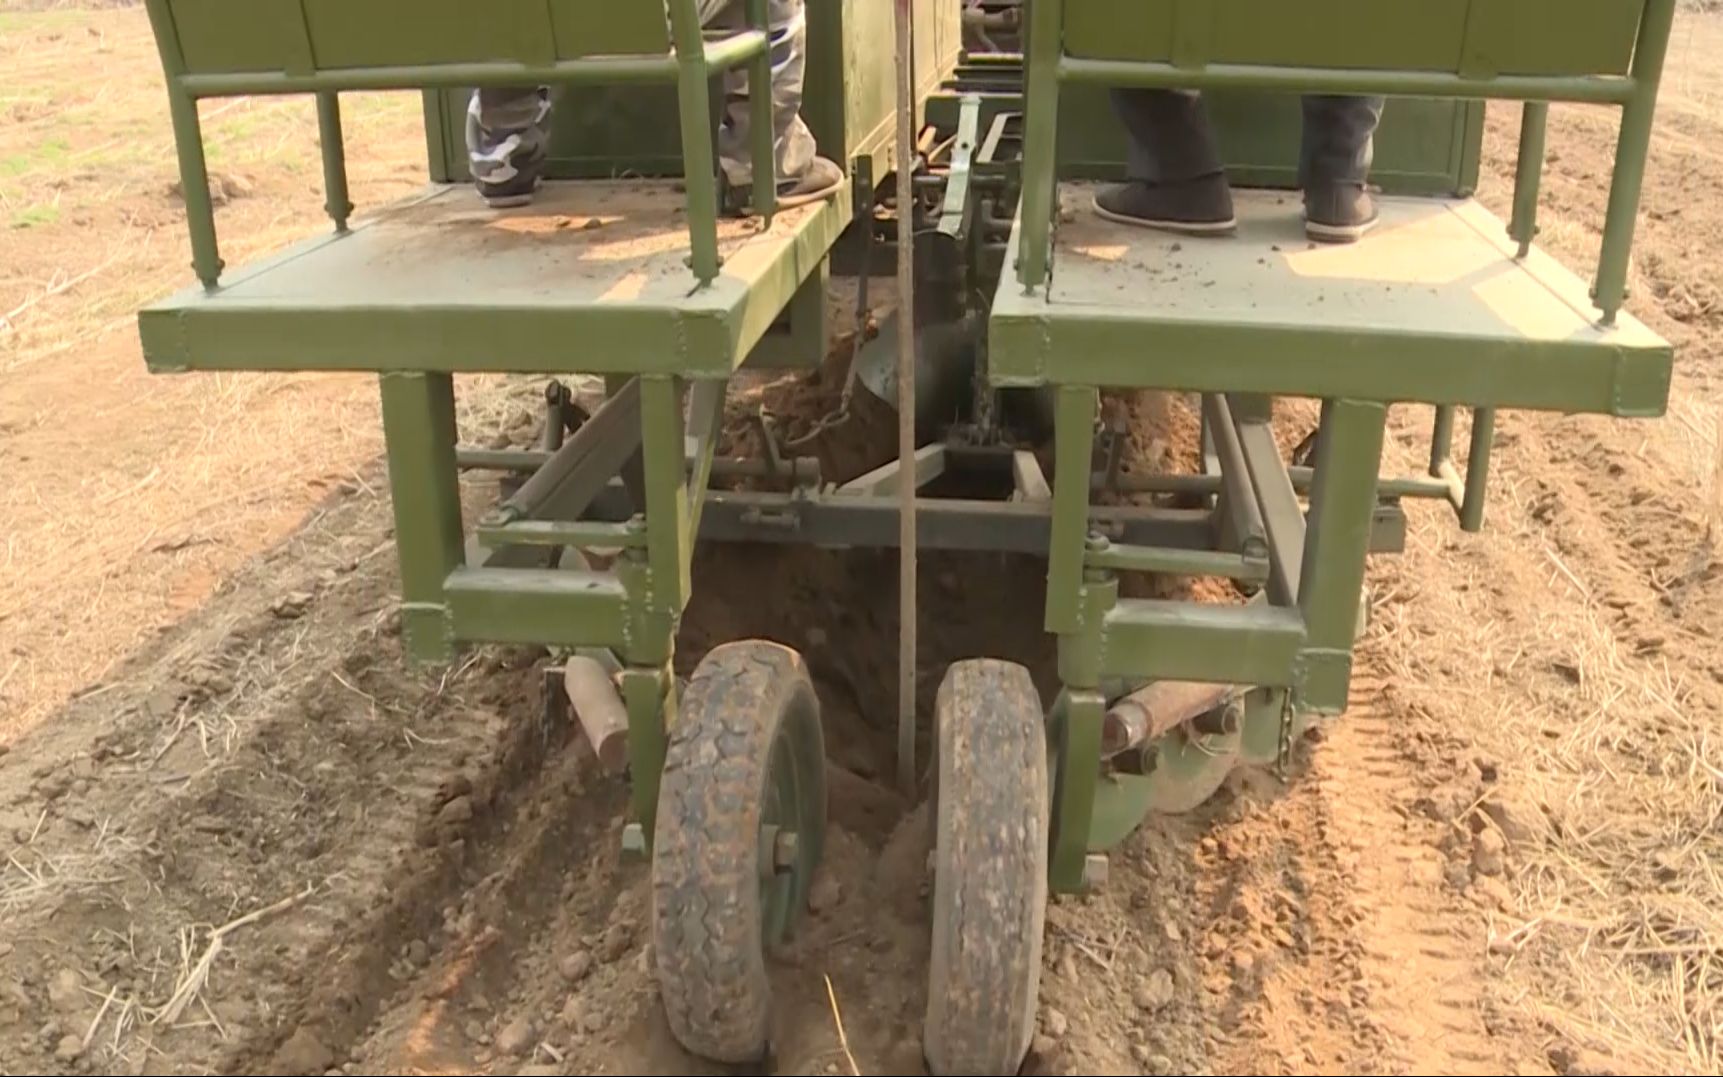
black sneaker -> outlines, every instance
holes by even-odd
[[[1334,184],[1314,187],[1305,194],[1306,233],[1313,241],[1329,243],[1354,243],[1373,228],[1379,220],[1378,212],[1371,196],[1362,184]]]
[[[1112,187],[1097,194],[1094,200],[1095,212],[1108,219],[1184,235],[1201,236],[1230,235],[1237,229],[1230,190],[1224,175],[1216,175],[1166,185],[1136,180]]]

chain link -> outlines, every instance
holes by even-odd
[[[1292,737],[1293,721],[1295,712],[1292,691],[1286,691],[1283,695],[1283,704],[1280,721],[1276,767],[1277,773],[1283,781],[1287,779],[1292,751]]]

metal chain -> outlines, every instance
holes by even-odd
[[[1292,748],[1292,738],[1293,718],[1295,714],[1292,691],[1284,692],[1279,732],[1276,766],[1277,773],[1283,781],[1287,780]]]

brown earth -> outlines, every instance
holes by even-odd
[[[646,870],[619,853],[624,784],[602,776],[560,717],[542,709],[532,651],[485,648],[445,670],[409,664],[398,642],[391,521],[371,381],[336,377],[156,378],[142,371],[130,312],[188,277],[159,72],[141,11],[0,8],[0,115],[0,518],[0,1073],[535,1073],[710,1072],[673,1048],[648,973]],[[1723,339],[1716,270],[1720,225],[1723,16],[1688,14],[1679,23],[1637,248],[1633,309],[1680,347],[1670,416],[1655,422],[1503,415],[1486,532],[1467,536],[1440,510],[1414,503],[1408,552],[1372,565],[1373,615],[1350,715],[1316,734],[1289,780],[1246,771],[1196,814],[1150,821],[1115,858],[1106,891],[1052,906],[1034,1071],[1054,1073],[1717,1073],[1723,1024],[1723,688],[1719,373]],[[834,830],[813,917],[774,971],[780,1073],[850,1072],[837,1022],[859,1073],[918,1072],[927,944],[920,819],[889,789],[896,676],[895,561],[890,555],[707,549],[681,646],[683,672],[714,642],[760,633],[802,647],[821,695],[832,767]],[[307,103],[249,100],[209,109],[230,263],[321,228],[314,128]],[[1050,687],[1038,566],[1002,558],[926,557],[919,631],[923,714],[945,663],[981,654],[1024,661]],[[1592,109],[1554,110],[1542,242],[1583,272],[1595,256],[1611,127]],[[349,106],[355,198],[363,207],[411,188],[423,170],[415,101],[378,95]],[[463,434],[495,443],[531,437],[533,384],[463,381]],[[729,429],[744,440],[743,406],[760,399],[798,435],[834,402],[830,377],[781,379],[733,408]],[[1189,453],[1189,415],[1134,400],[1133,462],[1155,468]],[[1482,200],[1504,212],[1517,123],[1493,109]],[[1415,471],[1429,415],[1396,411],[1388,465]],[[1291,407],[1283,437],[1295,443],[1310,414]]]

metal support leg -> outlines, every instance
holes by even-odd
[[[175,85],[169,88],[170,114],[178,150],[182,189],[193,256],[193,267],[201,283],[209,290],[217,289],[224,264],[219,251],[197,100]]]
[[[630,666],[621,673],[621,690],[628,714],[628,755],[631,778],[630,795],[632,820],[640,824],[646,848],[652,845],[660,783],[666,752],[669,725],[674,718],[678,704],[675,678],[667,662],[661,667]]]
[[[1623,109],[1615,163],[1593,298],[1602,313],[1602,324],[1613,325],[1625,297],[1629,262],[1653,127],[1655,109],[1677,0],[1647,0],[1632,67],[1636,90]]]
[[[455,451],[457,430],[451,374],[442,373],[386,373],[380,377],[382,417],[385,431],[403,596],[403,633],[410,654],[423,661],[446,661],[454,652],[446,614],[444,583],[451,571],[463,564],[462,519]]]
[[[1518,257],[1522,259],[1527,256],[1538,232],[1537,215],[1542,173],[1546,155],[1545,141],[1549,102],[1532,101],[1523,106],[1515,182],[1513,210],[1508,234],[1518,243]]]
[[[333,91],[324,91],[317,94],[319,133],[325,177],[326,197],[326,210],[338,232],[346,232],[353,206],[350,200],[345,160],[344,141],[338,94]]]
[[[1102,762],[1102,742],[1107,701],[1100,688],[1106,616],[1118,600],[1118,579],[1106,569],[1086,569],[1079,593],[1079,629],[1059,638],[1059,672],[1066,690],[1064,712],[1056,730],[1059,744],[1052,816],[1051,884],[1056,891],[1069,893],[1085,890],[1085,868],[1092,826],[1097,783]],[[1084,545],[1099,547],[1102,539]]]
[[[1053,517],[1050,542],[1045,627],[1051,633],[1064,634],[1076,631],[1080,627],[1083,567],[1088,521],[1094,426],[1098,410],[1098,391],[1087,387],[1061,387],[1058,392],[1055,422],[1056,451]]]
[[[651,575],[650,596],[653,611],[676,621],[689,597],[692,554],[681,383],[672,377],[642,379],[642,429],[644,452],[646,519],[648,531],[648,559]]]
[[[1317,713],[1338,714],[1345,709],[1374,509],[1387,408],[1382,403],[1347,400],[1325,400],[1311,495],[1311,506],[1298,599],[1306,624],[1304,707]]]

